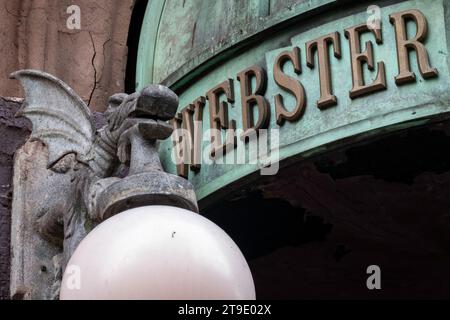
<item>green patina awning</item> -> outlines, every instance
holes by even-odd
[[[449,2],[444,0],[372,1],[357,4],[346,1],[309,0],[219,1],[196,1],[155,0],[149,2],[140,39],[136,81],[140,89],[148,83],[162,83],[168,85],[180,95],[180,110],[218,84],[228,79],[234,79],[235,102],[228,108],[229,118],[236,120],[238,128],[242,128],[242,114],[239,84],[236,78],[237,73],[254,64],[262,66],[267,72],[268,81],[264,96],[269,101],[271,113],[269,128],[280,128],[280,159],[292,159],[296,157],[308,157],[322,151],[384,132],[425,123],[431,119],[448,117],[450,109],[450,80],[449,53],[450,35]],[[367,6],[373,4],[380,6],[383,44],[376,44],[373,35],[368,33],[361,37],[362,47],[367,40],[373,42],[375,62],[385,61],[387,90],[354,99],[349,97],[352,81],[348,40],[344,36],[344,29],[368,21]],[[396,85],[394,78],[398,72],[394,26],[389,22],[389,14],[410,9],[420,10],[428,20],[428,32],[425,44],[428,52],[431,65],[440,72],[437,78],[425,79],[420,75],[414,53],[410,53],[411,69],[416,75],[416,82],[400,86]],[[303,84],[307,98],[305,112],[299,121],[285,123],[279,127],[274,116],[274,95],[281,93],[287,106],[295,104],[293,96],[279,88],[273,80],[273,64],[276,56],[283,50],[290,50],[297,45],[300,49],[302,73],[296,76],[289,62],[284,70]],[[305,58],[305,42],[335,31],[339,32],[342,55],[340,59],[330,56],[333,91],[339,103],[323,111],[315,106],[320,94],[317,68],[307,68]],[[198,173],[190,172],[189,179],[195,186],[198,199],[202,199],[260,169],[257,164],[235,165],[204,164]],[[161,159],[167,171],[175,173],[176,169],[172,159],[173,148],[171,140],[161,144]],[[209,111],[207,102],[203,116],[203,131],[209,128]],[[376,77],[376,70],[371,72],[364,66],[365,78],[368,83]],[[416,32],[414,22],[407,24],[408,36],[413,37]]]

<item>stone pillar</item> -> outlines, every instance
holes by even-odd
[[[19,146],[25,142],[29,134],[31,125],[27,119],[23,118],[14,118],[14,115],[20,106],[20,101],[2,98],[0,96],[0,135],[3,139],[0,139],[0,300],[9,298],[10,260],[10,234],[11,216],[10,212],[11,208],[12,192],[12,177],[13,157],[16,150]]]

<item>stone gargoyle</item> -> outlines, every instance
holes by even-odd
[[[194,211],[198,211],[195,194],[191,185],[186,179],[163,172],[157,150],[159,140],[168,138],[172,132],[172,127],[168,120],[172,119],[178,107],[178,97],[168,88],[158,85],[151,85],[138,92],[129,95],[121,93],[110,96],[108,108],[103,114],[106,124],[97,130],[91,112],[81,98],[66,84],[52,75],[37,70],[20,70],[10,76],[21,81],[25,94],[25,100],[18,114],[31,120],[33,127],[29,140],[16,154],[13,180],[14,186],[12,218],[12,257],[11,296],[18,299],[58,299],[61,275],[71,255],[79,243],[92,228],[110,216],[126,209],[144,205],[159,204],[178,206]]]

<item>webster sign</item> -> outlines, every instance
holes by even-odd
[[[290,37],[291,46],[266,50],[264,43],[237,56],[206,75],[180,95],[181,108],[174,122],[173,142],[163,145],[163,161],[170,170],[169,156],[176,164],[172,170],[190,179],[197,188],[198,197],[202,198],[227,184],[258,170],[268,163],[288,158],[294,155],[311,153],[330,143],[349,137],[359,137],[363,133],[394,129],[402,123],[418,123],[439,114],[446,114],[449,110],[448,46],[446,35],[448,28],[442,1],[408,1],[383,8],[381,20],[376,29],[368,23],[364,14],[350,16]],[[218,166],[219,160],[238,149],[264,137],[266,163]],[[275,140],[271,135],[274,129],[278,130]],[[276,149],[276,158],[267,155]]]

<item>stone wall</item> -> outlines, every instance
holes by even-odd
[[[0,97],[0,191],[0,299],[5,299],[9,298],[10,253],[10,228],[11,218],[10,213],[12,194],[12,188],[11,184],[14,152],[18,147],[24,143],[28,136],[30,131],[31,125],[28,120],[21,118],[15,118],[14,116],[21,104],[20,101]]]

